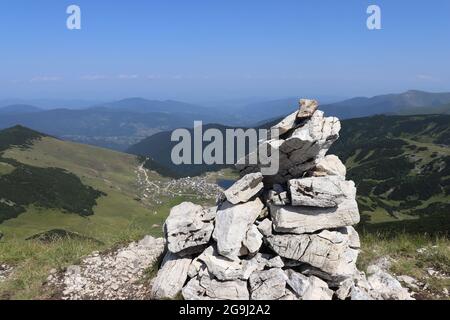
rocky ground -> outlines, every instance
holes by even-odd
[[[138,242],[134,242],[125,247],[103,253],[94,252],[83,260],[79,265],[70,266],[61,272],[54,270],[49,276],[45,285],[50,291],[55,293],[53,298],[67,300],[137,300],[148,299],[150,290],[149,281],[144,280],[152,275],[145,272],[151,273],[151,268],[155,266],[164,249],[164,241],[160,238],[158,239],[148,236]]]
[[[10,266],[5,264],[0,264],[0,282],[1,282],[5,280],[11,275],[13,271],[13,267]]]

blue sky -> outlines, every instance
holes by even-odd
[[[42,98],[113,99],[134,96],[161,99],[177,99],[191,101],[253,97],[278,98],[289,96],[314,96],[347,97],[359,95],[371,95],[417,89],[436,91],[450,91],[450,0],[425,1],[387,0],[304,1],[298,0],[149,0],[70,0],[1,0],[0,5],[0,98]],[[80,5],[82,12],[82,30],[72,32],[66,28],[66,8],[71,4]],[[366,28],[366,10],[369,4],[378,4],[382,11],[382,30],[370,31]]]

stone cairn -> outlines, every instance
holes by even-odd
[[[271,148],[279,151],[280,170],[277,175],[264,177],[261,173],[259,165],[237,165],[243,177],[226,191],[216,207],[206,209],[198,205],[186,202],[172,208],[164,227],[167,250],[157,276],[152,283],[152,298],[157,299],[172,299],[181,297],[187,300],[207,300],[211,299],[232,300],[321,300],[342,299],[384,299],[392,296],[383,297],[356,267],[360,244],[358,234],[352,226],[358,223],[360,219],[354,182],[346,180],[346,169],[338,157],[326,154],[331,145],[338,139],[341,126],[337,118],[324,116],[324,112],[317,110],[318,102],[311,100],[300,100],[300,109],[290,115],[275,126],[279,131],[279,137],[266,141]],[[383,282],[383,278],[379,276],[376,281]]]

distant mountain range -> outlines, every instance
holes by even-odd
[[[171,100],[162,101],[137,98],[131,98],[107,103],[95,104],[89,108],[75,110],[71,109],[61,109],[43,110],[32,105],[16,104],[0,108],[0,129],[10,127],[18,124],[65,139],[109,148],[122,151],[134,144],[154,134],[180,127],[191,128],[195,120],[202,120],[205,124],[220,123],[224,125],[246,127],[255,127],[279,118],[291,112],[298,106],[298,100],[293,98],[248,104],[244,106],[230,107],[207,107]],[[431,93],[420,91],[410,91],[400,94],[393,94],[376,96],[371,98],[355,98],[336,103],[320,106],[327,114],[337,116],[341,119],[346,119],[369,116],[379,114],[427,114],[438,113],[445,114],[450,113],[450,93]]]
[[[22,104],[18,104],[16,105],[10,105],[3,107],[0,108],[0,115],[16,115],[28,113],[33,113],[43,111],[43,110],[37,107],[30,105]]]
[[[450,104],[450,93],[432,93],[413,90],[400,94],[392,94],[376,96],[371,98],[355,98],[341,102],[322,106],[321,107],[327,114],[339,117],[341,119],[347,119],[363,117],[379,114],[405,114],[403,113],[416,114],[421,113],[428,114],[440,111],[438,107]]]
[[[444,113],[449,111],[450,97],[450,93],[433,93],[415,90],[411,90],[406,92],[398,94],[391,94],[375,96],[370,98],[366,97],[358,97],[335,103],[321,105],[320,109],[324,111],[327,115],[336,116],[341,119],[349,119],[381,114],[415,114],[422,113],[426,114],[437,113],[443,113],[439,107],[446,105]],[[246,120],[245,125],[253,124],[284,116],[288,114],[298,106],[298,99],[292,98],[249,104],[235,110],[242,118]],[[305,97],[309,99],[315,97]]]
[[[168,113],[172,114],[174,113],[195,114],[212,115],[216,113],[210,108],[192,104],[171,100],[162,101],[156,100],[150,100],[139,98],[129,98],[121,100],[108,103],[104,103],[99,105],[98,106],[112,110],[132,112],[143,113],[151,113],[155,112]]]

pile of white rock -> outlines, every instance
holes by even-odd
[[[181,296],[187,300],[219,299],[240,300],[276,300],[387,299],[406,299],[410,297],[400,285],[400,291],[382,295],[377,288],[385,279],[385,274],[380,273],[370,281],[355,267],[360,247],[359,235],[352,226],[360,221],[354,182],[346,180],[346,168],[336,156],[326,154],[331,145],[339,138],[340,122],[336,117],[325,118],[314,100],[301,100],[299,109],[274,127],[280,130],[280,136],[264,142],[280,152],[280,170],[276,176],[263,176],[258,165],[238,164],[243,177],[226,191],[216,207],[206,209],[197,205],[185,202],[173,208],[164,226],[167,251],[157,276],[152,282],[152,296],[156,299],[172,299]]]

